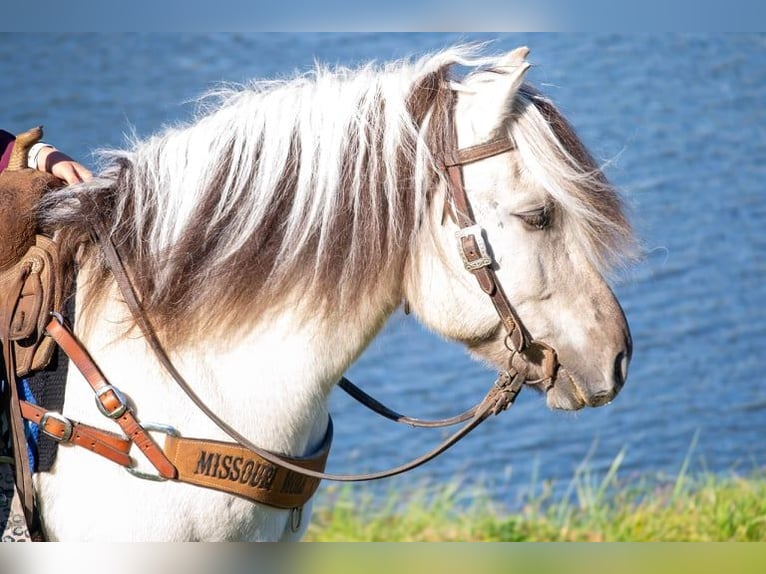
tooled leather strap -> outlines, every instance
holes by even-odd
[[[55,412],[25,401],[21,401],[21,413],[24,418],[38,425],[41,431],[60,443],[68,443],[85,448],[118,464],[128,467],[133,464],[129,454],[131,443],[127,438],[75,421]]]
[[[252,501],[284,509],[301,507],[311,498],[320,484],[320,480],[302,475],[280,466],[276,466],[249,450],[235,443],[182,437],[170,434],[166,437],[163,452],[177,470],[176,480],[237,495]],[[57,441],[83,447],[127,468],[132,468],[133,462],[129,455],[131,443],[127,438],[72,420],[58,413],[21,400],[21,411],[24,418],[38,424],[43,432]],[[332,441],[332,425],[329,425],[325,438],[315,453],[309,456],[297,458],[284,458],[304,468],[319,471],[324,470]]]
[[[178,481],[234,494],[252,501],[283,509],[300,508],[308,502],[320,484],[320,480],[289,469],[282,464],[276,465],[249,449],[235,443],[187,438],[171,435],[166,436],[164,451],[178,470]],[[307,457],[283,457],[282,461],[288,461],[302,469],[320,472],[324,470],[332,441],[333,428],[330,421],[323,442],[315,453]]]
[[[152,437],[142,426],[133,414],[119,390],[109,384],[88,353],[74,336],[58,317],[54,316],[48,324],[46,330],[75,365],[92,388],[96,394],[97,405],[103,414],[117,422],[127,437],[138,446],[162,477],[170,479],[175,478],[177,473],[175,468]]]

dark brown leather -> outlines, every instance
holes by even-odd
[[[2,396],[2,412],[7,413],[8,421],[10,427],[14,461],[14,480],[28,527],[31,531],[35,522],[34,501],[34,495],[30,462],[27,453],[27,443],[20,408],[20,398],[15,376],[15,368],[14,355],[12,351],[12,343],[3,335],[2,347],[5,370],[6,389]],[[3,331],[0,336],[9,331],[8,325],[0,325]]]
[[[224,421],[203,402],[176,368],[168,357],[140,303],[116,248],[103,224],[97,223],[94,229],[94,233],[125,302],[160,364],[196,406],[222,430],[243,447],[248,449],[272,464],[309,477],[344,482],[354,482],[380,479],[401,474],[424,464],[447,450],[474,429],[491,414],[501,412],[500,403],[511,404],[507,400],[508,396],[516,396],[518,389],[512,391],[509,385],[516,385],[518,380],[509,378],[507,384],[498,382],[505,379],[502,373],[475,412],[473,417],[462,427],[429,452],[395,468],[374,473],[344,475],[315,471],[295,464],[285,457],[260,448]]]
[[[420,466],[450,448],[490,416],[506,409],[513,403],[527,377],[527,370],[514,368],[513,357],[533,347],[544,371],[554,370],[557,363],[554,351],[542,343],[530,342],[520,321],[498,282],[472,214],[463,186],[461,165],[490,157],[513,149],[513,143],[506,137],[461,150],[450,147],[445,155],[445,166],[451,185],[451,200],[460,228],[469,231],[461,235],[461,255],[483,289],[491,298],[513,345],[508,370],[501,372],[485,397],[477,406],[455,417],[438,421],[424,421],[398,415],[344,379],[340,386],[388,418],[417,426],[442,426],[467,421],[465,425],[429,452],[398,467],[384,471],[364,474],[340,475],[323,472],[330,440],[326,437],[320,464],[274,454],[255,445],[220,418],[198,397],[168,357],[140,303],[117,249],[103,224],[95,223],[94,234],[125,302],[160,364],[194,403],[220,428],[236,441],[238,445],[168,436],[166,446],[171,463],[135,419],[116,390],[108,384],[85,350],[61,322],[54,318],[49,325],[48,330],[90,383],[105,410],[109,412],[118,410],[122,413],[118,420],[128,436],[146,451],[163,477],[171,473],[162,471],[165,460],[172,469],[173,478],[232,493],[281,508],[291,508],[302,505],[313,493],[320,479],[349,482],[371,480],[397,475]],[[232,479],[235,459],[242,465],[248,460],[260,465],[267,478],[255,480],[263,491],[265,483],[272,487],[277,475],[284,476],[278,484],[309,485],[299,497],[281,500],[270,497],[261,498],[229,483],[240,483],[241,474]],[[229,457],[230,466],[213,469],[224,457]],[[331,437],[331,419],[327,435]]]
[[[169,359],[139,301],[117,249],[103,224],[97,223],[94,230],[95,235],[119,289],[132,315],[161,365],[191,400],[221,429],[241,445],[273,464],[313,478],[347,482],[371,480],[397,475],[420,466],[448,449],[477,426],[491,414],[497,414],[512,404],[525,379],[526,369],[520,371],[513,366],[514,355],[523,353],[529,342],[521,322],[498,282],[490,263],[472,270],[482,288],[490,297],[501,319],[512,347],[508,371],[500,373],[498,379],[479,405],[460,415],[440,421],[422,421],[404,416],[403,422],[410,424],[414,421],[422,424],[415,426],[440,426],[444,423],[453,424],[467,420],[466,424],[431,451],[396,468],[374,473],[345,475],[331,474],[298,467],[282,457],[258,447],[224,421],[201,400]],[[444,163],[451,186],[451,195],[459,225],[462,230],[476,225],[462,182],[462,165],[504,153],[515,147],[510,138],[502,137],[461,150],[456,148],[454,134],[452,141],[448,142]],[[468,263],[485,259],[478,244],[484,239],[467,233],[461,240],[462,256]],[[557,364],[554,350],[539,342],[534,349],[538,351],[548,350],[542,366],[554,369]],[[394,420],[401,417],[375,400],[364,403],[369,407]],[[359,400],[363,397],[371,398],[353,385],[342,384],[346,391]]]
[[[511,352],[508,374],[514,373],[514,379],[521,379],[525,382],[534,383],[550,379],[555,375],[558,365],[556,351],[549,346],[538,341],[531,341],[494,272],[491,259],[480,247],[484,242],[482,231],[476,224],[463,183],[462,166],[514,150],[516,145],[509,137],[501,136],[490,141],[460,149],[456,147],[454,129],[442,161],[449,184],[449,193],[446,199],[441,224],[445,222],[444,217],[448,215],[462,230],[459,236],[459,249],[466,266],[474,275],[480,287],[490,298],[501,320],[507,335],[506,344]],[[482,403],[456,416],[437,420],[423,420],[402,415],[379,402],[343,377],[338,385],[350,396],[374,412],[393,421],[417,427],[440,427],[454,425],[477,416]],[[492,412],[496,414],[509,406],[513,400],[503,399],[508,403],[500,408],[500,402]]]
[[[515,143],[508,137],[502,136],[492,140],[463,148],[458,149],[454,155],[454,163],[445,163],[445,167],[462,166],[482,160],[511,151],[515,148]]]
[[[507,344],[511,353],[509,360],[509,368],[522,372],[530,383],[554,378],[558,367],[557,351],[544,343],[532,340],[504,291],[493,269],[491,260],[487,259],[479,266],[482,255],[479,244],[484,242],[482,231],[478,226],[472,212],[463,181],[462,165],[482,160],[514,149],[515,145],[509,137],[502,137],[460,150],[456,146],[456,134],[452,131],[452,141],[444,155],[443,162],[449,184],[449,198],[456,221],[461,230],[459,245],[463,259],[467,262],[477,262],[477,266],[470,269],[482,289],[490,298],[506,330]],[[523,359],[520,364],[514,360],[518,354]]]
[[[371,410],[384,417],[390,420],[413,427],[426,428],[440,428],[462,423],[470,419],[475,417],[479,404],[457,415],[447,418],[433,420],[429,420],[411,417],[398,413],[380,402],[343,376],[337,385],[353,398]]]

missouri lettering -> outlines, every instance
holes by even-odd
[[[289,470],[280,489],[280,492],[290,494],[299,494],[303,493],[308,477]]]
[[[270,490],[277,471],[276,467],[270,464],[239,456],[223,455],[221,453],[201,451],[197,463],[194,474],[203,475],[213,478],[246,484],[259,489]]]

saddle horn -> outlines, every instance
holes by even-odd
[[[30,148],[43,137],[42,126],[37,126],[17,136],[11,154],[7,168],[0,174],[0,272],[13,267],[34,243],[37,230],[36,211],[38,203],[43,193],[48,189],[60,187],[61,181],[50,174],[27,168],[27,159]]]
[[[41,140],[43,135],[43,131],[42,126],[36,126],[21,134],[17,135],[7,168],[6,169],[12,171],[17,171],[27,167],[27,159],[29,151],[33,145]]]

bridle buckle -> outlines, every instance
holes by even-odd
[[[474,271],[491,265],[492,261],[483,237],[483,229],[477,223],[460,229],[456,233],[459,245],[459,251],[465,268],[469,271]]]
[[[120,417],[127,411],[128,407],[126,399],[120,390],[110,384],[105,384],[96,392],[95,401],[100,412],[105,416],[109,418],[116,419]]]
[[[73,432],[73,425],[71,421],[58,412],[52,411],[47,411],[42,416],[38,424],[40,430],[45,434],[57,442],[68,442],[72,436]],[[59,434],[48,428],[48,423],[51,419],[55,421],[61,426],[61,433]]]

